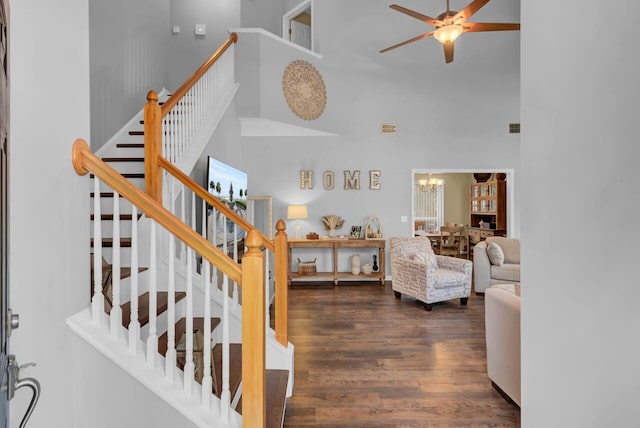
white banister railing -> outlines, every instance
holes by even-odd
[[[93,234],[93,259],[94,265],[93,267],[94,277],[92,304],[92,322],[98,326],[101,326],[102,314],[104,311],[104,297],[102,293],[103,270],[102,263],[102,241],[101,218],[101,203],[100,180],[95,176],[94,183],[94,206],[93,211],[94,215]]]
[[[175,164],[179,163],[184,154],[188,151],[191,141],[197,138],[207,119],[211,114],[224,107],[221,103],[226,102],[225,95],[235,83],[234,74],[234,48],[232,43],[207,70],[191,86],[180,98],[172,103],[168,109],[163,108],[162,132],[163,146],[163,155],[171,162]],[[175,95],[179,95],[179,90]]]

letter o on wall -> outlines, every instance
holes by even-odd
[[[328,170],[323,173],[323,188],[326,190],[333,190],[335,185],[335,174],[331,171]]]

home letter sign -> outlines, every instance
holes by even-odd
[[[300,170],[300,189],[313,189],[312,178],[313,174],[313,170]]]
[[[360,190],[360,170],[355,170],[352,175],[349,170],[344,170],[344,190]]]
[[[325,190],[333,190],[335,185],[335,174],[331,171],[328,170],[323,173],[323,186]]]
[[[381,171],[379,170],[371,170],[369,171],[370,179],[369,183],[370,181],[369,189],[374,190],[379,190],[381,187],[380,182],[379,180],[381,175]]]

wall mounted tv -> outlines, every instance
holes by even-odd
[[[235,212],[246,219],[247,207],[247,174],[231,166],[210,156],[208,157],[207,180],[206,187],[210,193],[222,201]],[[223,215],[218,212],[216,214],[216,243],[219,247],[225,238],[225,226],[227,244],[230,245],[233,241],[233,231],[234,223],[229,220],[222,222]],[[236,236],[238,240],[244,239],[245,232],[239,226],[236,231]],[[213,236],[210,226],[209,229],[208,237],[210,241]],[[212,226],[211,215],[207,224]]]

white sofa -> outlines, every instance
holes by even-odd
[[[513,283],[520,283],[520,243],[519,239],[500,237],[489,237],[484,241],[480,242],[473,247],[474,285],[475,293],[484,293],[487,288],[494,284]],[[492,263],[486,249],[492,243],[498,244],[504,255],[504,262],[500,265]]]
[[[488,288],[485,293],[485,318],[488,376],[495,388],[504,395],[520,406],[521,400],[521,365],[520,342],[520,284],[497,284]]]

